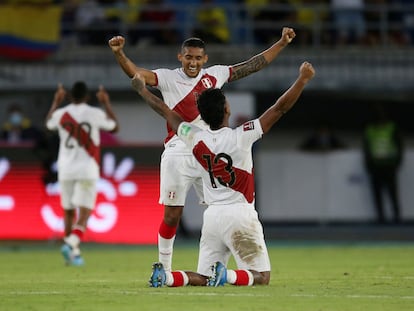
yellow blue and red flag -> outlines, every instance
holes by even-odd
[[[29,4],[10,4],[0,5],[0,56],[2,56],[18,60],[38,60],[43,59],[57,50],[60,40],[62,7],[39,1],[38,4],[33,3]]]

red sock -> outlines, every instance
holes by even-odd
[[[249,273],[245,270],[235,270],[236,274],[236,281],[234,284],[234,285],[243,286],[248,286],[250,282],[250,278]]]
[[[164,221],[162,221],[159,230],[159,234],[162,238],[166,239],[170,239],[176,235],[177,226],[171,226],[167,225]]]
[[[83,234],[84,234],[83,231],[77,228],[75,229],[73,229],[71,233],[75,235],[80,239],[78,240],[82,240]]]
[[[177,287],[186,286],[184,277],[183,272],[179,271],[172,271],[171,273],[173,277],[173,284],[169,287]]]

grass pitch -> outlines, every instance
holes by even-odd
[[[414,310],[414,243],[396,244],[298,244],[269,244],[269,251],[272,263],[272,277],[270,286],[238,287],[228,285],[218,288],[193,287],[175,288],[149,288],[147,283],[151,270],[151,264],[157,257],[156,246],[125,246],[83,245],[83,253],[86,263],[84,267],[65,267],[57,244],[48,244],[33,246],[0,245],[0,311],[36,310],[43,311],[54,310],[88,311],[103,310],[155,310],[160,311],[189,310],[193,311],[232,310],[334,311],[359,310],[369,311],[392,310]],[[197,262],[197,241],[186,243],[176,243],[174,258],[174,268],[195,271]]]

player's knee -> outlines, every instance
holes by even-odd
[[[183,207],[179,206],[165,206],[164,215],[164,221],[167,225],[172,226],[178,226],[179,221],[180,221],[183,209]]]

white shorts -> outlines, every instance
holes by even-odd
[[[92,210],[95,206],[97,193],[96,186],[97,181],[89,179],[87,180],[59,180],[61,196],[61,202],[63,209],[68,210],[74,209],[78,207],[84,207]]]
[[[160,194],[159,203],[161,204],[173,206],[184,206],[187,194],[191,185],[193,185],[197,194],[200,199],[200,202],[203,202],[203,186],[201,176],[202,168],[193,155],[189,154],[187,155],[164,152],[161,158],[160,171]]]
[[[218,260],[227,266],[230,257],[232,254],[239,269],[255,270],[259,272],[271,271],[270,261],[266,244],[264,238],[263,228],[258,218],[258,215],[252,204],[239,204],[237,205],[220,205],[210,206],[205,210],[203,218],[203,225],[201,234],[199,256],[197,272],[203,275],[211,276],[210,266]]]

